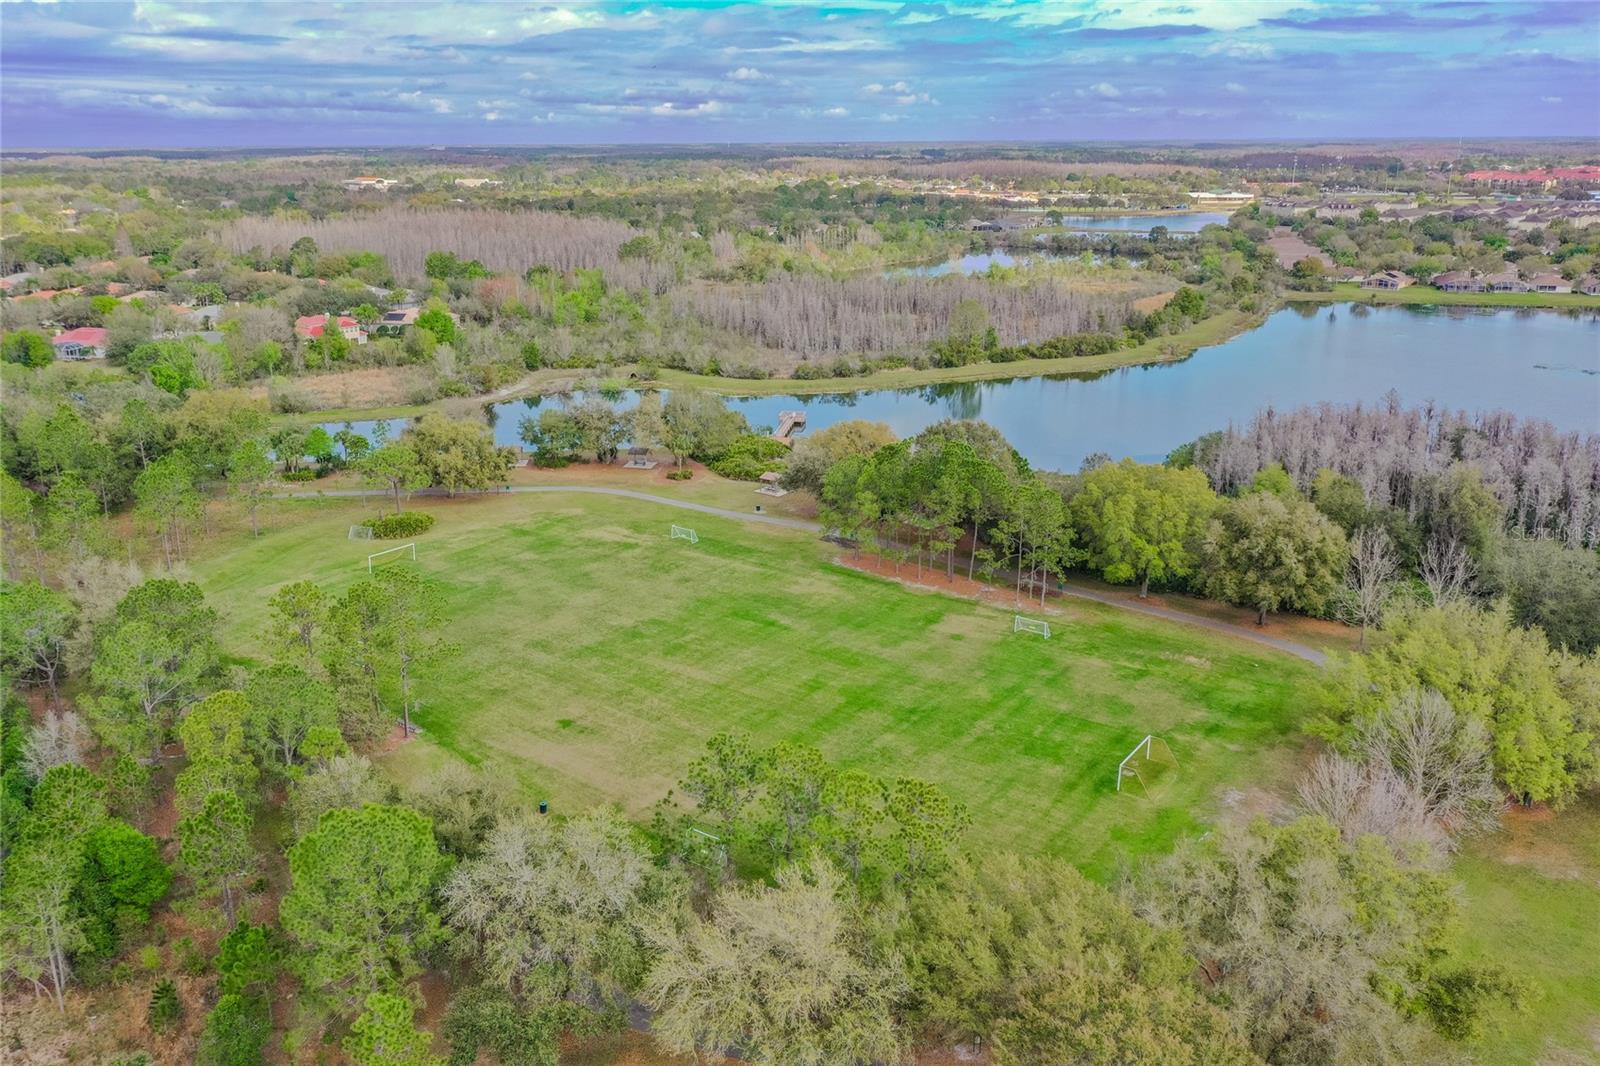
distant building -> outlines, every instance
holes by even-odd
[[[295,334],[306,339],[320,338],[324,334],[330,315],[314,315],[299,317],[295,323]],[[339,316],[337,320],[341,332],[346,339],[357,344],[366,344],[367,335],[355,318],[348,316]]]
[[[1571,283],[1559,274],[1551,272],[1543,272],[1535,275],[1526,282],[1531,290],[1540,293],[1569,293],[1573,291]]]
[[[1486,274],[1481,279],[1486,291],[1495,292],[1524,292],[1529,291],[1529,286],[1523,282],[1516,272],[1510,269]]]
[[[1580,280],[1577,284],[1577,291],[1587,295],[1600,295],[1600,275],[1589,275]]]
[[[1396,270],[1385,270],[1368,277],[1364,283],[1364,287],[1395,290],[1407,287],[1415,283],[1411,276]]]
[[[459,187],[468,188],[491,187],[499,187],[504,183],[500,180],[477,177],[456,178],[453,183]]]
[[[51,339],[57,358],[65,360],[83,360],[101,358],[105,357],[107,344],[107,329],[99,327],[79,327],[59,334]]]
[[[1253,202],[1256,198],[1254,193],[1247,192],[1220,190],[1192,192],[1187,194],[1196,205],[1213,206],[1242,206]]]
[[[349,191],[362,191],[369,190],[384,191],[400,183],[395,180],[372,176],[359,176],[343,181],[343,187]]]
[[[1481,292],[1485,290],[1485,286],[1482,281],[1472,275],[1470,271],[1459,270],[1446,272],[1435,276],[1431,279],[1432,286],[1442,291],[1451,292]]]

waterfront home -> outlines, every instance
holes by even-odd
[[[1379,289],[1399,290],[1415,283],[1412,277],[1402,272],[1394,270],[1385,270],[1372,275],[1363,283],[1364,287]]]
[[[1434,276],[1430,282],[1433,287],[1442,291],[1451,292],[1482,292],[1485,288],[1483,282],[1472,275],[1470,271],[1458,270],[1443,273]]]
[[[1516,272],[1510,269],[1484,275],[1482,279],[1487,291],[1494,292],[1524,292],[1529,291],[1529,286],[1523,282]]]
[[[1529,279],[1528,284],[1532,291],[1543,293],[1572,293],[1572,285],[1562,275],[1552,272],[1542,272]]]
[[[1581,279],[1576,285],[1576,290],[1587,295],[1600,295],[1600,275],[1590,275]]]

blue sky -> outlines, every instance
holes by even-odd
[[[491,3],[42,3],[0,2],[0,138],[10,147],[117,147],[807,141],[1208,139],[1600,135],[1600,2],[1437,1],[1423,4],[1250,0],[1184,0],[1108,3],[1044,0],[1003,3]]]

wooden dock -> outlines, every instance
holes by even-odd
[[[777,429],[773,434],[773,438],[787,444],[793,444],[794,435],[806,425],[806,415],[804,411],[780,411]]]

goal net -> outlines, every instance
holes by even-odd
[[[1014,615],[1013,632],[1025,632],[1034,633],[1046,638],[1051,637],[1051,629],[1047,621],[1029,618],[1019,615]]]
[[[348,539],[353,540],[369,540],[373,539],[373,531],[369,526],[359,525],[350,525],[348,533]]]
[[[679,526],[675,524],[671,526],[671,539],[684,539],[688,541],[692,544],[697,544],[699,539],[695,531],[691,528]]]
[[[406,558],[405,556],[396,554],[409,552],[410,561],[415,562],[417,558],[415,541],[413,542],[367,555],[367,563],[369,574],[373,572],[375,560],[389,561]]]
[[[1176,770],[1178,765],[1170,747],[1163,738],[1147,735],[1135,747],[1118,765],[1116,787],[1118,792],[1123,791],[1126,782],[1136,782],[1145,795],[1170,771]]]

